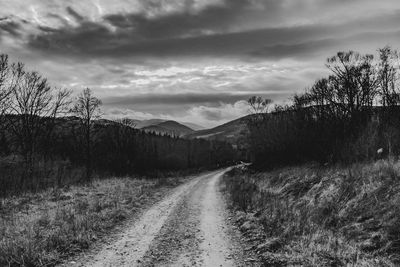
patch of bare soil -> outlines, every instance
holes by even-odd
[[[227,215],[225,204],[222,199],[218,189],[218,184],[221,174],[217,174],[206,182],[205,187],[205,193],[202,200],[201,228],[202,238],[201,248],[202,252],[202,261],[204,266],[233,266],[237,265],[244,266],[242,261],[244,256],[240,246],[236,241],[229,237],[229,227],[226,223]]]
[[[141,266],[259,266],[251,252],[244,250],[241,244],[242,239],[239,230],[230,224],[230,219],[224,200],[221,195],[219,188],[219,182],[220,178],[225,171],[221,171],[203,177],[187,194],[180,202],[170,216],[155,239],[153,244],[143,259]]]
[[[143,259],[143,266],[166,266],[197,266],[199,261],[201,258],[199,254],[200,239],[198,238],[199,232],[201,208],[201,199],[204,193],[204,185],[213,174],[201,178],[196,185],[191,190],[186,193],[168,219],[155,239],[153,244]]]

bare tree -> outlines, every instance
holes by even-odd
[[[73,114],[77,116],[79,119],[82,127],[84,139],[85,149],[86,171],[86,179],[88,182],[91,178],[92,172],[92,166],[91,153],[92,142],[93,122],[101,117],[100,107],[102,103],[100,100],[92,95],[92,91],[87,87],[78,97],[72,110]]]
[[[116,122],[126,127],[133,128],[133,129],[136,128],[136,125],[134,121],[128,118],[124,118],[116,120]]]
[[[54,128],[52,126],[55,122],[55,118],[60,114],[68,110],[68,100],[70,93],[67,89],[54,90],[48,83],[46,79],[36,72],[26,72],[23,64],[19,63],[11,66],[12,86],[8,95],[9,104],[6,112],[10,114],[6,118],[8,127],[16,138],[19,146],[26,166],[27,175],[23,176],[22,183],[25,177],[32,178],[34,169],[34,162],[38,140],[41,135],[45,135]]]
[[[8,56],[3,54],[4,55],[0,55],[0,116],[4,115],[5,112],[9,103],[9,96],[11,91],[10,88],[10,68],[9,63]],[[2,119],[0,117],[0,125],[4,125],[1,123]]]
[[[357,76],[356,76],[358,83],[360,92],[359,103],[362,107],[366,107],[370,110],[373,105],[374,100],[378,93],[378,86],[379,80],[377,77],[377,73],[374,64],[374,55],[364,55],[359,63],[358,67]]]
[[[385,124],[385,131],[383,135],[387,143],[388,153],[389,157],[393,156],[393,150],[394,144],[398,142],[399,135],[398,132],[398,127],[399,119],[397,106],[400,104],[400,99],[399,82],[400,78],[399,73],[399,53],[388,46],[378,50],[379,54],[379,60],[377,65],[378,73],[378,84],[380,99],[383,106],[385,107],[383,115],[383,120]]]
[[[378,78],[379,86],[381,97],[382,105],[391,107],[399,104],[400,102],[398,87],[399,75],[399,68],[398,63],[399,59],[399,55],[397,51],[388,46],[385,47],[379,50],[379,58],[380,60],[378,64]]]
[[[268,111],[269,106],[272,102],[273,101],[269,99],[265,99],[259,96],[253,96],[248,99],[249,111],[253,115],[249,117],[248,122],[248,123],[257,128],[259,128],[260,124],[264,121],[265,117],[265,115]]]
[[[248,103],[250,108],[250,112],[253,114],[258,114],[267,113],[269,105],[273,102],[269,99],[265,99],[259,96],[253,96],[248,99]]]
[[[330,104],[334,106],[344,117],[354,118],[365,108],[370,109],[372,106],[377,93],[378,82],[377,82],[375,69],[373,65],[373,55],[362,55],[356,52],[350,51],[348,52],[339,52],[334,57],[327,59],[327,67],[334,73],[329,78],[328,90],[330,91],[328,100]]]

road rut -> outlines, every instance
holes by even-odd
[[[241,245],[238,231],[227,220],[228,215],[223,198],[219,190],[219,178],[229,169],[225,169],[199,176],[175,189],[161,201],[144,212],[140,218],[132,222],[115,238],[113,243],[104,245],[101,249],[94,253],[90,253],[71,265],[76,266],[202,266],[248,266],[245,261],[246,255]]]

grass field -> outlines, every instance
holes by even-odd
[[[52,266],[71,256],[89,248],[102,239],[117,225],[137,214],[150,204],[162,198],[169,189],[183,182],[186,178],[168,178],[148,180],[126,178],[98,180],[84,186],[78,185],[60,189],[52,189],[39,193],[26,194],[16,197],[0,199],[0,266]]]
[[[223,180],[229,203],[237,224],[246,237],[249,246],[257,251],[267,266],[292,266],[296,265],[311,266],[398,266],[400,262],[400,161],[381,161],[368,164],[358,164],[347,167],[330,167],[322,168],[316,165],[294,167],[259,173],[246,169],[235,169],[225,176]]]

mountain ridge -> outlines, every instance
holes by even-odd
[[[237,143],[241,136],[245,134],[247,130],[246,122],[251,114],[243,117],[233,120],[213,128],[197,131],[184,136],[185,138],[194,139],[196,138],[201,139],[214,140],[223,141],[227,141],[233,144]]]
[[[165,121],[158,124],[153,125],[142,128],[142,130],[146,131],[147,132],[155,132],[159,134],[167,134],[173,136],[177,136],[181,137],[191,133],[195,132],[193,129],[175,121],[171,120],[169,121]]]
[[[135,128],[140,129],[151,126],[155,126],[168,121],[173,121],[185,126],[195,131],[207,129],[204,126],[193,123],[185,122],[181,122],[176,120],[156,119],[141,120],[128,118],[124,118],[130,121],[134,126]]]

